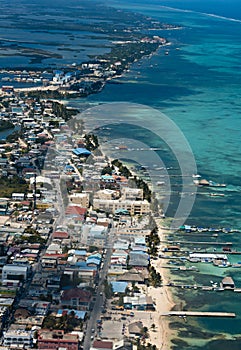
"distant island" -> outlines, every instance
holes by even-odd
[[[67,6],[65,15],[72,19],[68,21],[58,13],[55,21],[44,21],[44,16],[40,16],[38,20],[26,23],[20,18],[14,18],[14,27],[26,30],[46,32],[54,34],[57,29],[62,35],[61,46],[57,40],[50,45],[48,41],[43,47],[36,46],[27,47],[25,42],[4,41],[5,48],[15,51],[16,64],[19,57],[26,57],[29,61],[26,67],[12,66],[0,70],[0,77],[3,83],[2,88],[3,92],[11,92],[11,87],[18,93],[23,93],[22,97],[27,95],[32,98],[57,99],[84,97],[101,91],[109,81],[119,77],[129,69],[132,63],[137,61],[156,52],[160,48],[170,44],[163,35],[165,30],[182,29],[178,26],[163,23],[143,14],[125,11],[98,4],[83,3],[81,13]],[[86,40],[81,46],[72,42],[79,40],[77,35],[82,35]],[[72,64],[65,60],[71,50],[73,59]],[[31,18],[31,8],[27,9]],[[94,17],[93,24],[88,19]],[[86,50],[86,54],[79,54]],[[112,18],[108,22],[106,18]],[[63,30],[63,20],[64,22],[64,33]],[[92,46],[94,50],[89,50]],[[65,44],[62,43],[65,38]]]

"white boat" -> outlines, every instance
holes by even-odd
[[[158,187],[159,186],[165,185],[165,182],[163,181],[159,181],[156,183]]]
[[[201,175],[197,174],[193,174],[192,177],[193,178],[201,178]]]

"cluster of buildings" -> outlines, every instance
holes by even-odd
[[[68,350],[79,350],[84,338],[89,316],[94,306],[100,279],[104,277],[111,290],[113,297],[123,297],[122,310],[132,310],[151,311],[155,309],[153,301],[144,291],[149,278],[148,268],[150,259],[145,238],[150,232],[148,226],[150,210],[150,203],[144,199],[143,190],[129,187],[128,179],[121,174],[118,168],[114,167],[112,173],[106,174],[102,171],[110,165],[103,154],[95,155],[95,139],[87,139],[75,130],[70,129],[67,122],[56,113],[56,105],[50,101],[37,101],[31,98],[22,99],[14,94],[1,100],[1,117],[13,122],[17,133],[11,142],[3,141],[0,146],[0,176],[9,186],[8,191],[0,200],[0,329],[2,340],[2,349],[23,348],[53,349],[64,348]],[[132,344],[123,339],[118,341],[111,339],[104,341],[99,333],[94,335],[91,349],[133,349]],[[56,328],[59,321],[65,317],[73,317],[77,320],[72,329]],[[45,326],[52,322],[52,326]]]
[[[126,70],[131,62],[128,62],[128,52],[127,56],[115,61],[112,57],[103,59],[100,58],[95,60],[78,65],[74,62],[71,67],[67,67],[62,70],[55,70],[51,73],[38,71],[18,71],[20,70],[12,71],[13,70],[7,71],[4,70],[0,72],[0,79],[2,82],[2,94],[10,94],[14,92],[14,87],[19,89],[19,86],[26,86],[30,89],[39,90],[43,88],[46,90],[56,90],[62,94],[77,95],[75,94],[87,95],[99,91],[103,88],[105,81],[121,74]],[[144,44],[164,45],[167,43],[166,39],[158,36],[148,37],[149,36],[138,39],[134,39],[127,41],[116,42],[117,46],[120,43],[124,50],[128,50],[128,44],[136,45],[134,44],[146,45]],[[138,52],[131,52],[133,56]],[[145,50],[140,52],[144,54]],[[154,51],[157,47],[153,47]]]

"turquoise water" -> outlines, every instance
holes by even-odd
[[[174,7],[192,5],[192,9],[200,12],[182,12],[161,7],[158,1],[145,5],[140,1],[134,1],[131,5],[124,1],[112,2],[116,5],[148,14],[169,23],[181,25],[183,29],[156,33],[167,37],[173,44],[167,48],[163,48],[150,58],[145,58],[139,63],[134,64],[128,73],[119,80],[122,84],[108,84],[100,94],[91,96],[83,102],[91,104],[118,101],[131,102],[150,106],[164,113],[178,126],[188,140],[195,156],[199,173],[205,178],[228,184],[226,188],[212,191],[223,193],[224,197],[210,197],[203,188],[198,191],[193,209],[186,222],[204,226],[241,228],[240,190],[241,158],[241,106],[240,102],[241,92],[241,22],[240,24],[241,12],[231,12],[232,4],[237,6],[237,2],[228,3],[228,15],[232,18],[236,17],[237,21],[201,14],[201,12],[211,13],[213,1],[208,3],[192,2],[166,1],[164,5]],[[188,309],[237,312],[236,319],[207,319],[188,321],[187,327],[193,325],[201,332],[210,332],[210,344],[204,346],[203,349],[227,349],[228,345],[233,349],[241,349],[241,343],[237,339],[241,334],[241,294],[231,292],[219,293],[182,291],[179,296],[186,301]],[[173,280],[190,278],[192,281],[210,285],[210,279],[220,282],[224,276],[232,276],[237,287],[241,287],[241,279],[239,269],[229,268],[222,269],[200,264],[200,273],[193,274],[188,272],[173,276]],[[235,249],[240,250],[240,233],[226,234],[222,233],[216,239],[221,242],[232,241]],[[197,336],[195,343],[191,342],[192,332],[184,339],[189,345],[180,345],[178,349],[193,349],[203,344],[202,335]],[[216,241],[210,234],[200,238],[196,235],[181,237],[179,233],[180,239]],[[215,14],[221,16],[225,16],[225,3],[220,1],[221,5]],[[157,121],[151,114],[146,117],[148,123],[155,125]],[[132,137],[131,132],[126,131],[126,136]],[[241,256],[233,258],[237,262]],[[222,341],[215,341],[220,337]],[[167,49],[169,54],[164,54]]]
[[[240,0],[168,0],[164,1],[156,0],[149,2],[138,0],[108,0],[104,3],[144,13],[165,22],[182,26],[181,30],[159,31],[151,33],[167,37],[171,45],[161,49],[154,55],[134,64],[128,73],[118,80],[122,84],[108,84],[100,94],[72,102],[79,107],[94,106],[104,102],[113,102],[136,103],[135,111],[147,128],[159,131],[161,119],[159,114],[145,107],[145,105],[163,113],[175,123],[188,140],[196,160],[198,172],[205,178],[228,184],[225,189],[215,189],[211,191],[222,193],[224,197],[209,197],[210,191],[199,188],[193,209],[185,222],[203,226],[241,228],[240,190],[241,156],[240,136],[241,132],[241,106],[240,102],[241,92],[241,9]],[[14,40],[28,47],[42,48],[53,53],[60,53],[62,57],[44,59],[43,65],[59,65],[64,61],[71,64],[76,61],[87,59],[89,54],[105,52],[109,50],[109,41],[104,37],[83,32],[55,31],[45,31],[29,29],[28,21],[42,16],[41,8],[48,8],[47,18],[54,20],[61,18],[72,20],[68,12],[53,2],[51,7],[49,2],[45,0],[44,6],[37,4],[37,1],[21,1],[18,10],[21,16],[25,13],[24,19],[10,17],[14,5],[9,9],[9,2],[3,1],[3,8],[9,10],[9,18],[2,17],[3,25],[14,20],[19,24],[24,22],[24,26],[17,29],[12,24],[2,35],[2,41]],[[177,349],[194,349],[206,342],[203,349],[241,349],[241,342],[237,340],[241,333],[241,294],[226,291],[222,293],[183,290],[174,292],[186,303],[186,309],[193,310],[228,311],[237,313],[236,319],[199,319],[189,320],[184,326],[189,330],[189,334],[179,334],[180,339],[186,341],[185,345],[179,345]],[[177,162],[168,154],[170,150],[153,134],[148,134],[144,129],[127,128],[125,124],[134,112],[130,107],[130,116],[119,107],[111,122],[123,120],[119,130],[122,137],[132,139],[137,137],[149,146],[163,148],[158,154],[169,173],[172,193],[166,213],[172,217],[180,200],[181,180],[177,175],[180,171]],[[173,280],[209,285],[211,280],[219,283],[224,276],[232,276],[237,287],[241,287],[240,269],[228,268],[217,268],[207,264],[198,264],[199,273],[190,272],[173,273]],[[241,250],[240,233],[225,234],[220,232],[217,238],[209,233],[205,235],[193,234],[176,234],[172,237],[181,240],[220,242],[232,241],[234,249]],[[3,68],[9,61],[14,67],[29,64],[29,57],[18,55],[10,56],[15,52],[10,51],[1,56],[0,64]],[[194,190],[190,173],[188,178],[190,195]],[[241,261],[241,256],[231,256],[232,263]],[[180,138],[171,140],[179,147]],[[25,41],[31,31],[31,42]],[[74,0],[67,4],[76,4]],[[32,4],[24,8],[25,3]]]

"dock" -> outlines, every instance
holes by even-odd
[[[235,313],[223,312],[207,312],[189,311],[171,311],[169,312],[161,315],[164,316],[172,316],[185,317],[189,316],[194,317],[220,317],[235,318],[236,316],[236,314]]]
[[[185,245],[186,244],[205,245],[222,246],[232,246],[233,243],[231,242],[224,242],[208,241],[190,241],[170,240],[163,240],[159,243],[165,243],[177,245],[181,244]]]

